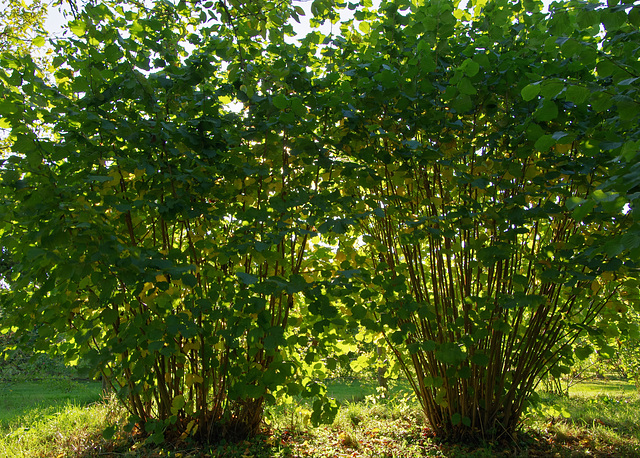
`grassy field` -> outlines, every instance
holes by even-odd
[[[53,378],[42,381],[32,382],[7,382],[0,384],[0,431],[5,431],[16,423],[33,416],[45,416],[57,412],[64,406],[70,404],[84,405],[101,400],[101,384],[96,382],[80,382],[65,378]]]
[[[578,383],[572,386],[569,390],[570,396],[595,396],[599,395],[618,396],[631,396],[638,393],[635,385],[621,380],[598,380],[594,379]]]
[[[412,397],[401,383],[392,386],[391,395],[384,399],[376,396],[375,382],[355,379],[332,380],[328,385],[329,394],[342,402],[341,410],[333,424],[314,428],[308,424],[309,411],[304,405],[294,404],[271,409],[266,417],[264,434],[250,441],[204,448],[187,444],[156,448],[135,442],[130,435],[119,429],[112,440],[105,440],[100,432],[110,424],[124,424],[126,415],[113,401],[102,401],[99,383],[82,383],[70,380],[53,379],[39,382],[7,384],[0,388],[0,457],[177,457],[252,457],[410,457],[577,456],[599,456],[640,457],[640,399],[633,385],[612,381],[593,381],[573,386],[569,398],[542,393],[540,406],[528,413],[521,430],[511,441],[487,442],[471,447],[439,442],[425,422]]]

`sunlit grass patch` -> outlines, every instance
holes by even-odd
[[[8,428],[17,426],[15,423],[16,419],[32,422],[28,419],[34,415],[45,416],[50,414],[70,403],[81,405],[95,402],[101,400],[101,384],[97,382],[80,382],[61,377],[53,377],[47,380],[30,382],[6,382],[0,385],[0,433]]]
[[[329,396],[340,402],[354,402],[363,401],[368,396],[376,396],[380,394],[377,381],[373,378],[340,377],[340,378],[329,379],[325,381]],[[402,379],[388,379],[389,391],[386,396],[392,397],[405,395],[411,393],[411,389],[406,381]]]
[[[590,380],[577,383],[569,388],[569,396],[592,396],[606,394],[610,396],[631,396],[639,393],[635,385],[625,380],[604,380],[590,379]]]
[[[99,402],[89,405],[82,406],[70,403],[64,406],[37,408],[32,409],[29,413],[12,423],[22,425],[14,427],[0,438],[0,458],[11,458],[26,457],[90,456],[89,452],[102,450],[109,445],[102,437],[102,432],[113,420],[116,413],[114,402]]]
[[[598,395],[562,397],[543,393],[537,416],[529,419],[528,426],[531,430],[547,437],[551,443],[563,448],[575,449],[597,456],[640,456],[640,422],[637,417],[640,410],[640,399],[637,395],[625,396],[602,394]],[[611,393],[617,392],[614,385]],[[604,391],[607,385],[602,385]]]

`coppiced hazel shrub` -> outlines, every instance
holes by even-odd
[[[129,410],[132,421],[156,440],[192,436],[205,441],[244,437],[258,431],[263,405],[282,393],[316,397],[312,422],[330,419],[337,409],[314,379],[335,368],[336,358],[320,359],[333,347],[351,352],[355,322],[372,331],[368,341],[386,341],[436,433],[453,438],[490,438],[512,433],[540,376],[561,372],[573,356],[572,343],[581,332],[611,336],[625,311],[616,299],[623,283],[632,288],[640,242],[634,216],[638,170],[638,6],[575,2],[554,5],[551,13],[542,13],[542,2],[470,1],[462,9],[453,1],[383,1],[377,13],[367,2],[347,4],[356,17],[331,36],[314,31],[294,45],[284,39],[302,10],[295,2],[221,0],[207,3],[89,4],[70,23],[66,37],[52,40],[52,66],[40,69],[28,56],[7,52],[0,57],[2,123],[12,147],[2,166],[2,246],[12,262],[12,291],[3,302],[3,328],[38,331],[37,351],[57,346],[68,362],[83,358],[112,385]],[[338,19],[333,2],[314,0],[312,24]]]

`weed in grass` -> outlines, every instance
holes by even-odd
[[[301,404],[291,397],[287,397],[282,399],[281,403],[275,406],[270,406],[266,409],[263,421],[270,430],[283,431],[286,435],[295,436],[303,434],[310,426],[310,419],[312,412],[307,404]]]
[[[344,407],[341,411],[346,418],[346,426],[357,427],[364,419],[367,412],[365,412],[366,409],[362,403],[346,403]]]

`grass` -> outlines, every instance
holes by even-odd
[[[41,457],[57,456],[52,450],[83,450],[87,448],[89,436],[101,437],[100,431],[107,426],[105,413],[112,408],[102,402],[101,384],[94,382],[79,382],[66,377],[50,377],[39,381],[28,382],[22,381],[4,381],[0,386],[0,458],[27,457]]]
[[[113,438],[107,441],[100,432],[110,424],[125,424],[125,412],[112,401],[98,402],[100,385],[59,381],[57,387],[50,382],[14,384],[0,388],[0,409],[3,413],[0,429],[0,457],[139,457],[179,457],[184,458],[207,457],[282,457],[429,457],[594,456],[640,457],[640,396],[622,383],[596,381],[575,386],[570,398],[541,393],[541,403],[537,410],[529,412],[522,429],[511,442],[487,442],[471,447],[440,442],[434,436],[411,395],[401,383],[392,386],[391,394],[385,398],[377,397],[374,382],[350,379],[336,379],[328,384],[329,394],[342,401],[342,407],[333,424],[313,428],[309,423],[309,409],[300,403],[269,410],[263,435],[238,444],[224,443],[202,448],[194,444],[165,445],[161,448],[144,444],[119,428]]]
[[[344,377],[342,378],[329,379],[325,381],[327,388],[327,395],[335,399],[341,403],[350,402],[357,402],[365,400],[369,396],[378,396],[378,388],[377,381],[372,379],[362,379],[351,377]],[[410,393],[410,386],[403,380],[393,380],[388,380],[389,388],[388,397],[401,396]]]
[[[576,384],[569,388],[569,392],[570,396],[592,396],[601,395],[624,396],[636,394],[638,392],[635,385],[624,380],[620,380],[610,379],[606,380],[590,379]]]
[[[640,421],[637,416],[640,411],[640,398],[636,392],[629,395],[618,395],[620,387],[612,384],[611,394],[606,394],[606,384],[598,384],[598,394],[593,394],[595,390],[587,390],[569,398],[546,394],[542,394],[542,407],[532,419],[531,426],[538,431],[546,434],[549,439],[558,443],[571,444],[579,443],[584,448],[601,454],[607,452],[614,456],[640,456]]]
[[[39,415],[45,415],[58,411],[61,406],[65,406],[69,404],[84,405],[101,400],[101,384],[97,382],[79,382],[65,377],[53,377],[42,381],[32,382],[5,382],[0,385],[0,432],[12,426],[18,418],[27,418],[35,412],[40,412]]]
[[[0,458],[21,458],[83,456],[95,456],[91,452],[105,449],[106,442],[102,436],[101,431],[105,429],[113,418],[113,404],[100,402],[88,406],[69,403],[65,404],[58,404],[55,410],[48,408],[33,408],[28,414],[21,418],[22,425],[11,429],[9,433],[0,438]]]

